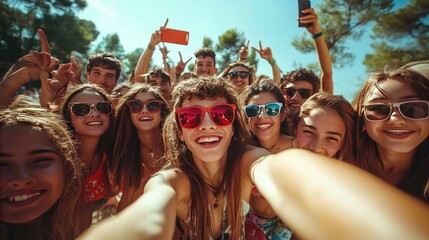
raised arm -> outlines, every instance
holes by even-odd
[[[170,52],[167,48],[163,42],[162,45],[164,47],[159,47],[159,49],[162,55],[163,63],[164,67],[164,71],[169,72],[170,72],[170,65],[167,60],[168,58],[168,53]]]
[[[181,75],[185,69],[185,68],[188,63],[192,58],[191,56],[187,61],[184,62],[182,56],[181,52],[179,50],[179,58],[180,58],[178,63],[177,64],[175,68],[175,82],[179,82],[177,81],[179,80]]]
[[[41,42],[41,52],[33,52],[22,57],[9,69],[0,83],[0,107],[6,107],[12,102],[17,92],[22,86],[31,81],[40,80],[42,81],[42,91],[46,94],[48,90],[52,93],[51,83],[48,79],[49,72],[51,72],[60,61],[50,55],[50,48],[43,31],[39,29],[38,32]]]
[[[239,60],[238,58],[237,62],[243,62],[247,59],[248,55],[248,52],[250,40],[248,40],[247,44],[240,48],[239,53]]]
[[[273,56],[271,49],[269,47],[263,48],[262,45],[261,41],[259,41],[259,49],[252,47],[255,51],[259,53],[261,57],[262,58],[268,61],[268,62],[271,66],[272,69],[273,79],[274,80],[276,85],[280,85],[280,83],[281,73],[279,68],[274,57]]]
[[[367,172],[350,164],[300,149],[291,149],[267,157],[261,161],[255,163],[251,169],[252,178],[259,190],[271,205],[279,217],[296,231],[299,237],[306,239],[428,239],[429,231],[427,224],[429,220],[429,207],[419,200],[399,190]]]
[[[311,23],[309,27],[306,28],[309,33],[312,34],[318,57],[319,64],[321,71],[321,77],[320,75],[321,83],[321,91],[333,93],[333,80],[332,63],[328,48],[319,22],[318,17],[314,9],[310,9],[306,9],[302,11],[305,13],[309,13],[310,14],[305,16],[300,19],[304,23]]]
[[[150,41],[147,47],[140,57],[137,63],[137,65],[135,69],[135,76],[139,76],[148,72],[151,59],[156,46],[161,42],[161,32],[162,31],[158,30],[151,35],[151,37]],[[168,23],[168,19],[167,19],[163,27],[160,28],[166,27]]]

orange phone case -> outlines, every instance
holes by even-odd
[[[189,32],[180,30],[165,28],[167,29],[161,29],[161,42],[176,43],[174,44],[188,45],[189,36]]]

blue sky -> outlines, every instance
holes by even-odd
[[[160,27],[169,18],[168,27],[191,32],[188,46],[169,44],[165,44],[171,51],[168,56],[176,62],[179,60],[178,51],[182,53],[184,60],[193,56],[193,52],[202,46],[202,40],[206,36],[217,42],[217,38],[228,29],[235,28],[244,33],[245,37],[250,41],[250,46],[258,47],[258,41],[261,40],[264,47],[269,45],[278,64],[284,73],[290,71],[301,65],[317,62],[316,54],[304,54],[297,51],[291,46],[292,39],[307,30],[297,27],[297,0],[270,0],[266,1],[248,0],[184,0],[180,1],[168,0],[130,0],[126,1],[120,0],[87,0],[88,6],[82,11],[78,13],[79,17],[94,22],[100,34],[97,41],[101,40],[104,35],[117,33],[126,52],[130,52],[139,47],[146,48],[152,33]],[[358,41],[348,41],[349,48],[356,56],[352,65],[339,69],[334,68],[334,93],[342,95],[347,99],[351,101],[362,83],[368,75],[362,63],[365,54],[371,51],[369,35],[365,35]],[[262,59],[258,65],[257,73],[271,75],[271,69],[268,63]],[[161,53],[157,50],[153,57],[153,62],[157,65],[162,66]],[[322,0],[312,0],[312,6],[317,10],[317,4]],[[396,8],[409,1],[405,0],[398,0]]]

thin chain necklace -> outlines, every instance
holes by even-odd
[[[155,158],[155,153],[159,153],[159,151],[157,151],[162,144],[161,143],[156,145],[155,146],[152,150],[147,147],[146,145],[142,144],[142,147],[149,152],[150,156],[152,159]]]
[[[223,191],[224,187],[223,188],[218,186],[219,187],[215,187],[210,184],[208,184],[208,186],[212,192],[215,198],[215,203],[213,205],[214,209],[215,208],[219,207],[219,197],[222,192],[222,189]]]

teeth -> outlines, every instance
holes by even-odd
[[[387,132],[397,134],[408,133],[412,131],[404,130],[387,130]]]
[[[152,118],[148,117],[143,117],[139,119],[142,121],[147,120],[152,120]]]
[[[89,126],[96,125],[102,125],[102,122],[98,121],[96,122],[90,122],[86,125],[91,125]]]
[[[261,124],[256,126],[260,129],[266,129],[272,126],[271,124]]]
[[[197,140],[198,143],[202,143],[213,142],[219,141],[219,137],[204,137],[206,138],[201,138]]]
[[[13,196],[8,198],[9,201],[12,202],[19,202],[23,201],[36,197],[40,195],[40,192],[32,194],[25,194],[21,196]]]

